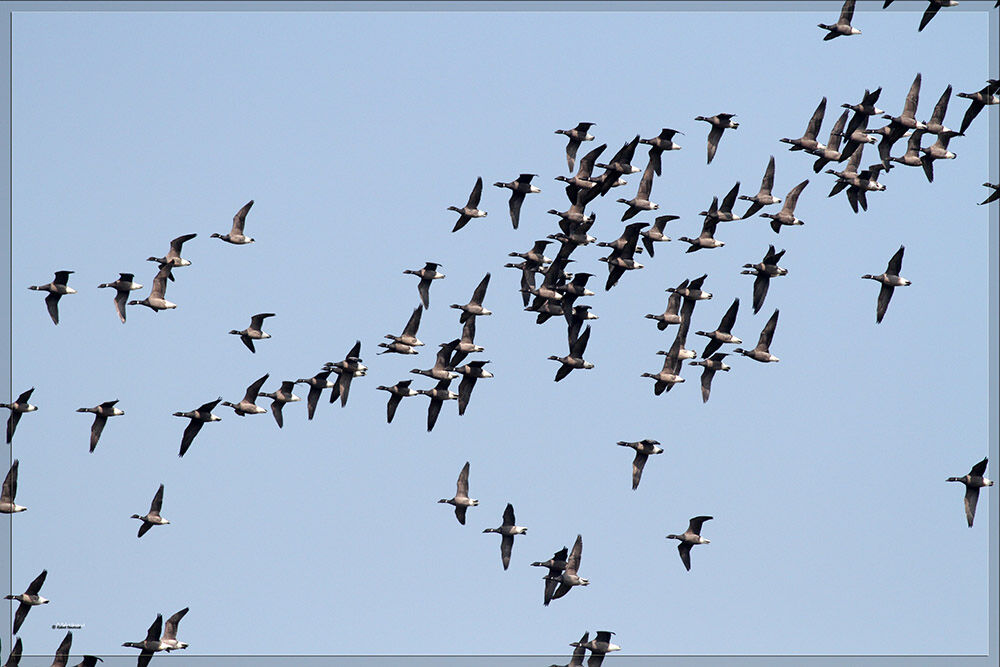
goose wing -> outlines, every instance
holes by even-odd
[[[793,214],[795,208],[799,197],[802,192],[808,184],[810,180],[806,179],[794,187],[786,196],[785,202],[782,209],[789,214]]]
[[[967,486],[964,500],[964,504],[969,528],[972,527],[979,496],[980,487],[971,486]]]
[[[514,538],[513,535],[503,535],[501,541],[501,553],[503,569],[507,571],[511,556],[513,542]]]
[[[16,496],[17,484],[18,460],[15,458],[4,480],[2,488],[2,499],[12,502]]]
[[[474,209],[478,208],[481,198],[483,186],[483,181],[481,176],[478,177],[475,185],[469,197],[467,204],[467,208]]]
[[[761,183],[760,194],[770,194],[773,187],[775,163],[774,155],[771,155]],[[826,98],[824,96],[824,103]]]
[[[570,348],[570,356],[582,359],[589,341],[591,330],[591,326],[587,325],[581,335],[576,340]]]
[[[25,592],[26,595],[33,596],[38,594],[47,576],[47,570],[43,570],[29,585]]]
[[[723,133],[723,127],[713,125],[708,136],[707,147],[707,163],[710,164],[713,159],[717,149],[719,141]]]
[[[470,375],[465,375],[459,385],[459,414],[463,416],[471,396],[472,391],[475,385],[477,378]]]
[[[468,480],[470,467],[470,463],[467,461],[463,467],[457,480],[456,497],[459,498],[468,498]]]
[[[234,235],[244,235],[245,219],[249,211],[254,204],[254,200],[251,200],[241,208],[234,216],[231,234]]]
[[[477,286],[473,294],[471,302],[475,304],[482,305],[487,290],[491,275],[490,273],[487,273]]]
[[[72,634],[69,630],[56,651],[52,665],[52,667],[66,667],[72,643]]]
[[[753,310],[754,314],[758,313],[762,306],[766,297],[769,288],[770,276],[766,273],[758,273],[754,281],[753,290]]]
[[[919,72],[915,78],[906,97],[903,111],[900,117],[907,119],[914,120],[919,97],[919,91],[921,83],[921,75]],[[932,1],[933,12],[928,8],[931,18],[939,6]],[[929,18],[925,11],[924,18],[921,23],[921,30]]]
[[[968,128],[971,123],[984,107],[984,103],[976,99],[972,99],[969,106],[964,115],[960,128],[960,132],[964,133]]]
[[[519,220],[519,213],[526,193],[517,190],[513,190],[509,200],[509,210],[514,230],[518,228]]]
[[[932,0],[929,4],[922,17],[918,28],[918,32],[922,31],[939,10],[941,6],[936,1]]]
[[[733,302],[722,318],[718,330],[730,334],[735,323],[739,307],[739,298],[735,298]]]
[[[58,325],[59,316],[58,311],[58,302],[62,294],[54,293],[50,293],[45,297],[45,301],[48,312],[54,324]]]
[[[168,618],[165,623],[162,636],[162,639],[171,640],[177,639],[176,638],[179,623],[188,612],[190,608],[186,607]]]
[[[390,394],[387,405],[387,423],[391,423],[399,404],[402,399],[402,396],[397,394]]]
[[[757,347],[757,349],[764,351],[768,350],[773,338],[780,310],[776,309],[765,325],[765,326],[761,333]]]
[[[267,373],[250,385],[248,387],[243,400],[254,403],[263,385],[269,377],[269,373]]]
[[[149,514],[152,515],[159,515],[162,505],[164,485],[160,484],[151,503]]]
[[[931,120],[932,123],[942,124],[946,113],[952,91],[952,86],[949,84],[937,102],[932,113]]]
[[[443,404],[443,399],[431,398],[428,409],[427,424],[427,431],[430,432],[433,428],[436,422],[442,406]]]
[[[582,554],[582,550],[583,546],[582,541],[582,536],[578,534],[578,535],[569,556],[565,570],[567,573],[576,574],[579,570]]]
[[[90,444],[90,451],[92,454],[97,445],[102,432],[105,426],[107,419],[104,415],[96,415],[91,429]]]
[[[421,278],[418,284],[418,290],[420,298],[424,308],[429,308],[429,288],[432,280],[428,278]]]
[[[984,458],[984,459],[974,465],[970,471],[969,475],[975,477],[981,477],[984,475],[988,462],[988,458]],[[15,460],[15,467],[17,462]],[[15,478],[15,485],[16,483],[16,476]]]
[[[183,457],[192,444],[195,437],[201,429],[204,423],[203,421],[195,419],[190,419],[188,424],[184,430],[180,447],[179,456]]]
[[[856,0],[846,0],[843,6],[838,23],[845,25],[850,25],[851,20],[852,20],[856,2]]]
[[[825,112],[827,98],[824,96],[809,120],[805,134],[805,138],[814,140],[819,132]],[[773,170],[773,156],[770,165]],[[847,20],[849,24],[850,19]],[[853,14],[853,6],[852,11]]]
[[[701,529],[704,522],[713,518],[714,517],[708,516],[698,516],[690,519],[689,523],[688,532],[698,535],[700,535]]]
[[[17,425],[20,419],[21,413],[15,410],[12,410],[7,422],[6,435],[6,442],[10,444]]]
[[[900,247],[888,262],[886,273],[890,275],[898,276],[901,270],[902,261],[905,248],[904,246],[900,246]]]
[[[275,316],[275,313],[260,313],[252,316],[251,321],[251,328],[259,330],[261,329],[264,319],[266,318]]]
[[[894,287],[889,285],[882,284],[879,295],[877,305],[877,313],[876,322],[880,323],[884,316],[894,291]]]
[[[126,306],[129,293],[127,290],[116,290],[116,294],[114,298],[115,309],[122,323],[126,323]]]
[[[703,403],[707,403],[710,395],[711,387],[711,383],[715,373],[715,369],[708,366],[705,366],[701,376],[701,390],[703,401]]]
[[[722,204],[719,210],[726,212],[731,212],[732,208],[736,201],[739,193],[740,183],[738,180],[736,183],[722,200]]]
[[[170,243],[170,249],[165,259],[179,258],[184,243],[196,237],[197,233],[193,233],[180,236],[174,239]]]
[[[691,543],[682,541],[678,545],[678,550],[682,561],[687,571],[689,571],[691,566],[690,563],[690,553],[692,545]]]
[[[420,324],[423,308],[418,305],[411,314],[406,324],[402,333],[403,336],[416,336]]]
[[[576,178],[585,180],[590,178],[596,160],[607,147],[606,143],[595,148],[589,152],[580,160],[579,169]]]
[[[648,458],[648,455],[637,451],[632,464],[632,489],[636,490],[640,482],[644,466]]]

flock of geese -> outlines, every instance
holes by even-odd
[[[573,371],[595,368],[585,357],[595,313],[576,300],[596,294],[586,287],[593,273],[567,271],[575,249],[592,243],[608,249],[606,291],[610,291],[627,272],[643,268],[635,256],[644,252],[652,260],[658,244],[672,240],[664,234],[667,224],[680,216],[660,215],[653,223],[629,222],[615,241],[601,242],[589,234],[597,215],[585,211],[593,201],[626,184],[624,176],[642,172],[635,197],[615,200],[626,206],[620,222],[659,208],[651,199],[654,177],[662,175],[662,153],[681,149],[673,140],[680,131],[665,127],[656,137],[626,141],[607,163],[597,162],[608,144],[602,144],[582,157],[574,175],[555,177],[566,185],[567,211],[548,210],[559,219],[558,231],[534,243],[529,251],[508,253],[522,261],[504,265],[519,271],[524,310],[535,314],[538,325],[560,317],[567,325],[567,354],[547,357],[559,364],[553,380],[561,383]],[[818,138],[828,100],[821,99],[801,138],[778,140],[817,158],[812,170],[817,173],[829,163],[847,162],[844,171],[825,170],[836,178],[829,196],[845,192],[853,211],[867,210],[867,193],[886,189],[877,179],[896,164],[921,167],[932,182],[934,161],[957,157],[948,148],[949,139],[963,135],[984,106],[1000,104],[1000,81],[992,80],[979,92],[957,94],[971,101],[958,132],[943,126],[952,88],[947,86],[927,123],[915,120],[921,80],[917,73],[898,117],[876,108],[881,90],[867,91],[858,104],[845,103],[825,145]],[[780,361],[771,351],[780,312],[774,309],[753,348],[720,349],[744,342],[734,334],[741,302],[736,297],[714,330],[693,332],[708,339],[700,354],[685,347],[696,303],[714,297],[705,288],[707,273],[670,287],[665,312],[645,315],[662,331],[676,325],[677,332],[659,371],[641,374],[654,381],[653,393],[660,396],[682,382],[683,360],[701,368],[702,402],[708,402],[715,373],[733,370],[724,360],[734,353],[764,364]],[[476,381],[492,378],[484,360],[463,361],[486,350],[475,342],[477,318],[494,314],[485,305],[491,274],[486,272],[466,303],[449,305],[460,312],[461,336],[439,344],[433,367],[410,371],[436,381],[430,388],[413,389],[409,378],[376,389],[388,392],[387,422],[391,423],[403,397],[428,396],[427,431],[432,431],[445,401],[456,400],[459,415],[465,415]],[[221,404],[242,417],[267,412],[255,401],[268,397],[277,427],[283,427],[283,406],[302,400],[292,392],[296,384],[308,385],[307,418],[312,421],[324,389],[330,389],[329,402],[346,406],[352,379],[366,375],[359,339],[341,361],[327,362],[314,377],[283,381],[275,392],[262,391],[270,373],[249,384],[242,399],[235,403],[216,398],[192,410],[172,413],[189,421],[181,436],[179,456],[185,456],[203,425],[221,420],[212,411]],[[715,236],[719,224],[760,216],[769,220],[772,232],[805,224],[794,212],[809,179],[796,184],[781,200],[773,195],[775,160],[771,155],[756,195],[741,195],[739,181],[721,200],[716,196],[705,211],[702,232],[697,238],[679,237],[691,253],[725,246]],[[174,270],[192,264],[181,256],[184,244],[198,236],[192,233],[174,237],[165,256],[147,258],[158,266],[148,298],[128,301],[129,293],[142,288],[131,273],[120,273],[117,280],[97,286],[114,290],[115,313],[124,325],[128,306],[143,305],[157,312],[178,307],[165,298]],[[418,302],[399,335],[387,334],[380,353],[415,355],[423,344],[417,337],[423,312],[429,308],[432,281],[444,279],[439,262],[428,262],[421,268],[402,271],[418,278]],[[542,592],[544,606],[591,582],[579,575],[584,541],[578,534],[571,550],[563,546],[549,560],[530,563],[546,569]],[[178,624],[188,611],[186,607],[164,621],[158,612],[143,641],[122,644],[140,650],[138,666],[145,667],[156,653],[186,648],[188,644],[177,639]],[[759,262],[744,264],[742,274],[753,275],[752,313],[762,310],[771,280],[789,274],[778,264],[785,252],[771,244]],[[883,321],[895,288],[912,285],[901,275],[904,247],[899,246],[882,274],[860,276],[881,283],[876,306],[876,324]],[[571,644],[575,649],[569,665],[580,665],[590,650],[589,667],[598,667],[607,653],[621,649],[611,641],[612,632],[603,630]],[[512,226],[517,230],[526,195],[542,192],[532,181],[537,175],[523,172],[514,180],[493,185],[510,191],[508,207]],[[980,489],[994,483],[985,477],[986,457],[966,475],[946,480],[964,483],[966,521],[972,526]],[[691,570],[691,547],[711,543],[700,534],[710,515],[692,516],[684,533],[665,535],[676,541],[683,568]],[[508,570],[515,536],[527,534],[527,527],[517,525],[513,505],[507,503],[500,526],[481,531],[500,534],[501,567]],[[46,293],[45,305],[54,324],[59,325],[59,299],[78,292],[67,284],[74,271],[58,270],[51,283],[28,287]],[[19,603],[12,630],[16,635],[32,607],[50,602],[39,594],[48,572],[43,570],[22,593],[5,597]],[[694,118],[708,123],[707,162],[711,164],[725,131],[740,128],[731,112]],[[457,232],[488,213],[480,209],[484,179],[478,177],[465,205],[447,207],[459,216],[451,231]],[[94,414],[88,449],[94,453],[108,418],[125,414],[114,399],[76,411]],[[469,496],[469,461],[459,473],[454,497],[437,501],[453,506],[459,524],[466,525],[467,510],[480,504]],[[648,457],[665,451],[655,439],[616,443],[633,450],[632,489],[637,489]],[[596,140],[590,132],[595,123],[586,122],[554,132],[568,137],[564,155],[571,175],[580,145]],[[245,330],[230,330],[254,354],[255,343],[272,338],[262,327],[276,313],[256,313]],[[10,410],[5,439],[11,444],[21,416],[38,409],[29,403],[33,387],[2,407]],[[14,459],[3,483],[0,513],[15,514],[28,509],[16,504],[18,460]],[[133,514],[140,522],[139,539],[153,527],[171,524],[161,514],[164,486],[160,484],[145,515]],[[230,233],[210,235],[234,246],[255,243],[244,231],[252,199],[235,214]],[[847,0],[838,23],[819,26],[829,33],[824,39],[861,33],[850,24],[855,2]],[[66,666],[73,635],[69,631],[57,651],[53,665]],[[878,142],[879,161],[861,169],[864,146]],[[919,25],[921,31],[940,8],[956,1],[932,1]],[[644,170],[632,164],[638,144],[650,146]],[[19,637],[5,666],[17,665],[23,648]],[[892,157],[893,143],[908,137],[906,153]],[[889,124],[869,130],[868,120],[879,115]],[[982,205],[1000,199],[1000,187],[986,183],[993,191]],[[751,202],[741,215],[733,210],[738,200]],[[80,665],[92,666],[102,658],[86,655]],[[552,244],[559,244],[554,259],[543,254]],[[933,145],[920,146],[926,134],[937,136]],[[776,214],[761,209],[783,203]],[[449,387],[461,375],[457,394]]]

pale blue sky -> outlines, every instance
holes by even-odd
[[[919,11],[860,2],[854,21],[864,35],[824,42],[816,23],[836,21],[841,3],[823,2],[806,11],[691,11],[373,12],[16,12],[13,18],[12,393],[37,387],[12,447],[21,464],[17,501],[31,509],[13,518],[12,592],[21,592],[43,567],[50,605],[32,610],[20,633],[27,652],[51,655],[63,635],[51,623],[83,623],[72,652],[112,655],[142,636],[155,615],[191,606],[180,633],[196,654],[551,654],[564,657],[584,630],[611,629],[625,654],[955,654],[987,651],[990,529],[996,550],[995,491],[984,491],[973,530],[964,523],[961,486],[943,482],[997,449],[989,443],[988,349],[989,252],[996,252],[997,207],[976,206],[996,176],[997,108],[987,108],[951,147],[958,159],[937,162],[932,185],[918,169],[897,167],[857,216],[842,195],[827,199],[834,177],[812,173],[812,156],[788,152],[779,137],[799,137],[821,97],[829,98],[820,137],[824,142],[841,108],[882,85],[878,106],[897,116],[915,73],[923,72],[918,118],[925,121],[942,90],[978,91],[989,77],[988,12],[946,8],[918,35]],[[666,155],[652,191],[671,237],[698,235],[701,211],[740,179],[745,195],[756,192],[769,155],[776,156],[775,196],[810,178],[795,213],[807,224],[774,234],[762,218],[718,225],[725,248],[686,254],[682,243],[661,244],[608,293],[602,248],[579,248],[572,269],[592,272],[594,323],[586,358],[597,366],[555,384],[552,356],[567,353],[565,325],[559,317],[540,327],[521,308],[517,273],[501,265],[558,227],[548,208],[564,210],[565,138],[552,132],[582,121],[611,154],[632,137],[676,127],[683,150]],[[664,310],[667,286],[704,274],[715,298],[696,307],[692,330],[713,330],[735,296],[742,300],[735,331],[751,347],[774,308],[782,310],[772,349],[782,362],[764,365],[736,355],[703,406],[697,368],[684,369],[686,383],[657,398],[642,371],[657,372],[677,328],[661,332],[642,315]],[[406,398],[389,425],[380,385],[412,377],[415,389],[434,384],[407,371],[432,366],[436,346],[461,334],[457,311],[486,271],[493,275],[476,339],[496,378],[478,383],[465,417],[447,402],[432,434],[425,431],[427,398]],[[303,403],[286,405],[283,430],[267,414],[240,418],[220,405],[183,460],[175,456],[186,421],[170,416],[216,398],[238,401],[248,384],[267,371],[266,392],[342,358],[358,338],[369,375],[355,380],[346,409],[323,400],[310,423]],[[147,290],[171,238],[194,232],[166,296],[179,307],[161,314],[131,306],[124,327],[100,284],[131,270]],[[429,261],[443,263],[418,335],[427,344],[416,357],[374,356],[383,334],[398,334],[418,301],[415,278],[401,273]],[[527,566],[575,540],[585,537],[581,573],[592,583],[543,608],[541,570]],[[914,285],[897,290],[883,324],[874,324],[878,286],[858,276],[881,272],[900,244],[907,246],[902,272]],[[751,314],[752,278],[738,273],[744,263],[760,261],[770,242],[787,252],[760,314]],[[613,241],[624,227],[616,197],[634,197],[640,175],[592,205],[597,239]],[[667,535],[700,513],[712,515],[687,573]],[[524,172],[540,174],[514,231],[504,192],[489,185]],[[32,285],[47,283],[56,269],[75,270],[55,328]],[[118,397],[125,416],[110,420],[94,455],[86,451],[91,417],[72,411]],[[502,571],[495,528],[508,501],[529,533],[516,538],[510,570]],[[658,439],[666,451],[648,462],[638,491],[630,490],[631,455],[616,440]],[[693,117],[735,112],[741,128],[725,133],[713,164],[705,165],[706,125]],[[471,461],[469,525],[459,526],[445,499],[465,461]],[[455,213],[479,175],[486,184],[481,207],[490,214],[452,235]],[[237,248],[208,237],[228,231],[234,211],[253,198],[246,229],[258,242]],[[136,540],[136,520],[164,482],[163,516],[173,521]],[[274,312],[254,356],[231,335],[258,312]],[[969,102],[953,96],[945,123],[956,129]]]

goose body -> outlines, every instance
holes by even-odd
[[[882,285],[878,299],[876,317],[876,322],[881,323],[893,294],[894,288],[904,286],[909,286],[911,281],[899,276],[905,247],[901,246],[890,259],[886,271],[882,274],[876,275],[864,274],[861,279],[869,279],[877,281]]]
[[[988,458],[985,458],[974,466],[967,475],[960,477],[950,477],[945,481],[952,482],[961,482],[966,486],[966,490],[964,503],[968,525],[971,529],[973,525],[976,508],[978,501],[980,489],[987,486],[991,486],[995,483],[984,476],[988,462]]]
[[[55,272],[54,280],[50,283],[43,285],[33,286],[29,286],[28,289],[36,291],[44,291],[49,293],[45,300],[48,312],[54,324],[58,325],[59,318],[58,307],[59,299],[64,295],[78,293],[75,289],[68,287],[67,282],[70,274],[74,273],[74,271],[63,270]]]
[[[249,414],[260,414],[266,412],[264,408],[256,405],[255,401],[261,388],[268,378],[270,374],[266,374],[248,386],[244,398],[236,404],[226,401],[224,401],[220,404],[226,406],[233,408],[237,415],[242,416]]]
[[[473,189],[465,206],[461,207],[449,206],[447,210],[458,212],[460,217],[453,227],[452,232],[456,232],[466,225],[472,218],[481,218],[487,216],[487,212],[477,209],[481,199],[483,184],[482,177],[479,177]]]
[[[230,244],[239,245],[249,244],[255,242],[254,239],[244,234],[246,216],[254,204],[254,200],[249,200],[234,216],[231,231],[224,235],[216,233],[211,234],[211,238],[217,238]]]
[[[632,448],[636,453],[633,460],[632,471],[632,490],[636,490],[641,480],[642,473],[646,462],[649,456],[663,453],[663,448],[659,446],[660,442],[650,439],[645,439],[641,441],[635,442],[618,441],[616,445]]]
[[[438,503],[444,503],[452,505],[455,509],[455,513],[458,520],[461,525],[466,525],[466,512],[469,507],[478,506],[479,501],[468,496],[468,480],[470,465],[467,461],[460,472],[457,482],[456,495],[452,498],[439,500]]]
[[[97,406],[89,408],[79,408],[75,412],[84,413],[91,413],[96,415],[91,429],[90,446],[89,452],[93,453],[97,445],[106,423],[108,417],[119,416],[126,414],[122,410],[116,407],[118,399],[111,401],[107,401]]]
[[[97,288],[112,288],[117,292],[114,301],[116,311],[122,323],[126,323],[126,304],[128,295],[130,291],[141,289],[144,285],[134,282],[134,274],[130,273],[120,273],[118,280],[112,282],[99,284]]]
[[[259,313],[252,316],[250,325],[245,330],[230,330],[229,334],[234,335],[238,335],[246,347],[253,353],[255,353],[254,340],[260,340],[270,338],[272,336],[262,330],[263,320],[276,315],[273,313]]]
[[[15,614],[12,630],[12,634],[16,634],[25,620],[28,613],[32,607],[48,603],[49,600],[39,595],[40,589],[44,583],[47,575],[47,570],[43,570],[29,585],[24,593],[15,595],[6,595],[5,599],[20,602]]]
[[[211,412],[221,401],[221,396],[213,401],[203,404],[196,409],[188,412],[174,412],[173,416],[189,418],[190,422],[183,432],[179,455],[182,458],[193,442],[194,438],[205,423],[220,421],[222,419]]]
[[[175,650],[184,649],[188,647],[188,643],[180,641],[176,638],[179,623],[188,612],[190,608],[186,607],[168,618],[164,625],[162,635],[160,638],[160,646],[165,646],[164,650],[168,652]]]
[[[850,22],[853,16],[856,0],[846,0],[842,8],[841,14],[838,20],[835,24],[818,24],[818,27],[828,31],[828,34],[823,37],[825,42],[840,36],[849,36],[861,34],[861,31],[851,25]]]
[[[690,519],[689,526],[685,532],[679,535],[670,534],[665,537],[668,539],[676,539],[680,541],[678,548],[682,562],[684,563],[686,570],[690,571],[690,551],[692,546],[698,544],[707,544],[711,541],[701,537],[700,533],[704,522],[713,518],[710,516],[698,516]]]
[[[419,369],[411,369],[411,373],[422,375],[439,381],[444,380],[450,380],[458,376],[451,368],[451,358],[452,354],[459,343],[459,338],[447,343],[440,343],[434,366],[430,369],[423,370]]]
[[[740,348],[735,348],[732,352],[737,353],[763,363],[776,362],[781,360],[769,352],[769,348],[775,331],[779,313],[779,309],[776,309],[765,325],[761,333],[757,346],[751,350],[744,350]]]
[[[416,270],[403,270],[404,274],[414,275],[420,278],[418,285],[418,290],[422,304],[425,309],[429,308],[429,289],[432,281],[438,279],[442,279],[447,276],[438,272],[437,268],[443,265],[432,262],[426,262],[423,268]]]
[[[739,123],[731,120],[737,114],[721,113],[711,117],[696,116],[694,120],[708,122],[712,127],[708,136],[707,151],[707,163],[710,164],[714,158],[721,138],[725,129],[738,129]]]
[[[516,525],[514,510],[512,504],[508,503],[504,512],[502,523],[498,528],[488,528],[483,530],[483,533],[497,533],[502,536],[501,543],[501,554],[503,569],[507,571],[513,547],[514,536],[526,534],[528,528]]]
[[[29,412],[37,411],[38,407],[27,402],[34,391],[34,386],[28,390],[21,393],[12,403],[0,403],[0,407],[9,409],[11,413],[8,419],[6,429],[6,442],[10,444],[22,414]]]
[[[140,538],[155,525],[168,525],[170,521],[160,516],[163,497],[164,485],[160,484],[151,503],[150,508],[146,515],[142,516],[134,513],[130,518],[142,520],[142,524],[139,528],[137,536]]]
[[[410,388],[412,380],[401,380],[393,386],[379,386],[375,389],[390,392],[390,395],[387,406],[387,423],[391,423],[400,402],[403,398],[419,395],[417,391]]]
[[[610,652],[622,650],[620,646],[611,643],[611,636],[615,633],[608,631],[598,631],[595,636],[595,639],[588,642],[575,642],[570,644],[570,646],[587,649],[591,651],[591,655],[588,661],[588,667],[600,667],[606,654]]]
[[[175,309],[177,305],[165,299],[166,284],[168,279],[172,279],[172,265],[168,263],[163,263],[154,279],[150,295],[146,299],[129,301],[127,305],[143,305],[156,312],[169,309]]]

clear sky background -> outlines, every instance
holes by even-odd
[[[36,387],[14,439],[22,514],[1,519],[13,529],[12,591],[19,594],[43,568],[49,605],[32,609],[20,633],[27,653],[52,654],[63,634],[52,623],[78,623],[72,653],[122,654],[121,642],[141,640],[154,615],[191,607],[179,634],[197,654],[567,654],[584,630],[613,629],[624,654],[984,653],[988,643],[989,542],[997,491],[985,489],[972,530],[965,523],[962,485],[944,483],[988,454],[1000,462],[988,435],[989,253],[996,243],[997,205],[983,206],[998,110],[988,107],[950,147],[959,158],[936,163],[934,184],[918,168],[895,167],[865,213],[853,214],[844,195],[826,198],[834,180],[777,139],[800,136],[821,97],[829,99],[819,138],[825,142],[841,108],[882,85],[878,106],[897,116],[916,72],[923,76],[917,118],[927,120],[942,90],[977,91],[992,77],[988,45],[993,3],[962,2],[916,33],[924,3],[860,3],[853,22],[864,34],[823,43],[817,24],[837,21],[841,2],[809,3],[809,11],[690,11],[374,12],[16,12],[13,18],[12,395]],[[518,273],[502,264],[558,228],[549,208],[564,210],[565,138],[552,132],[588,120],[607,159],[626,141],[676,127],[683,150],[666,154],[651,197],[661,208],[632,222],[675,213],[668,236],[698,236],[702,210],[741,180],[743,194],[755,194],[770,154],[776,156],[775,196],[809,178],[795,213],[807,224],[774,234],[763,218],[718,225],[724,248],[684,254],[684,243],[661,244],[607,293],[603,247],[579,247],[570,269],[592,272],[593,333],[585,357],[597,366],[555,384],[553,355],[567,354],[565,321],[522,312]],[[775,307],[782,311],[771,349],[782,362],[764,365],[733,354],[702,405],[698,368],[684,368],[685,383],[659,398],[641,372],[658,372],[677,327],[661,332],[642,315],[664,311],[668,287],[705,273],[712,300],[697,304],[687,347],[699,350],[735,296],[742,302],[734,332],[750,349]],[[432,366],[437,345],[461,335],[457,311],[487,271],[492,277],[475,338],[496,377],[478,383],[465,417],[448,401],[432,434],[425,431],[427,398],[404,398],[392,425],[385,422],[386,393],[374,389],[410,377],[417,389],[434,383],[407,371]],[[286,405],[280,431],[269,413],[241,418],[220,405],[183,460],[176,456],[186,421],[172,416],[220,396],[236,403],[253,380],[270,372],[266,392],[342,358],[358,338],[369,375],[355,379],[346,409],[323,400],[311,422],[304,402]],[[165,296],[179,307],[162,313],[131,306],[123,326],[102,283],[134,271],[144,299],[171,238],[195,232]],[[442,263],[418,335],[426,344],[417,356],[375,355],[383,334],[398,334],[418,301],[416,279],[401,271]],[[585,538],[580,574],[592,582],[543,608],[543,570],[528,566],[574,541]],[[640,175],[592,204],[597,239],[614,240]],[[752,282],[740,266],[760,261],[770,242],[787,250],[761,313],[751,314]],[[897,289],[883,323],[874,324],[878,285],[859,276],[880,273],[901,244],[909,287]],[[711,515],[687,573],[667,535],[701,514]],[[507,209],[508,192],[490,186],[524,172],[540,174],[513,231]],[[61,269],[74,270],[56,328],[32,285],[47,283]],[[95,453],[87,453],[91,416],[73,410],[115,398],[126,414],[109,421]],[[650,459],[637,492],[630,489],[632,453],[616,440],[658,439],[666,452]],[[502,571],[496,527],[508,501],[528,534],[516,537],[509,571]],[[708,125],[693,118],[735,112],[740,128],[725,133],[712,165],[705,165]],[[258,242],[238,248],[210,238],[251,198],[246,230]],[[469,525],[460,526],[447,504],[464,461],[471,461]],[[481,175],[487,216],[452,234],[456,213]],[[160,483],[166,484],[162,515],[173,522],[136,539],[137,521]],[[257,312],[274,312],[254,356],[227,330],[244,328]],[[957,130],[969,101],[953,96],[945,124]]]

